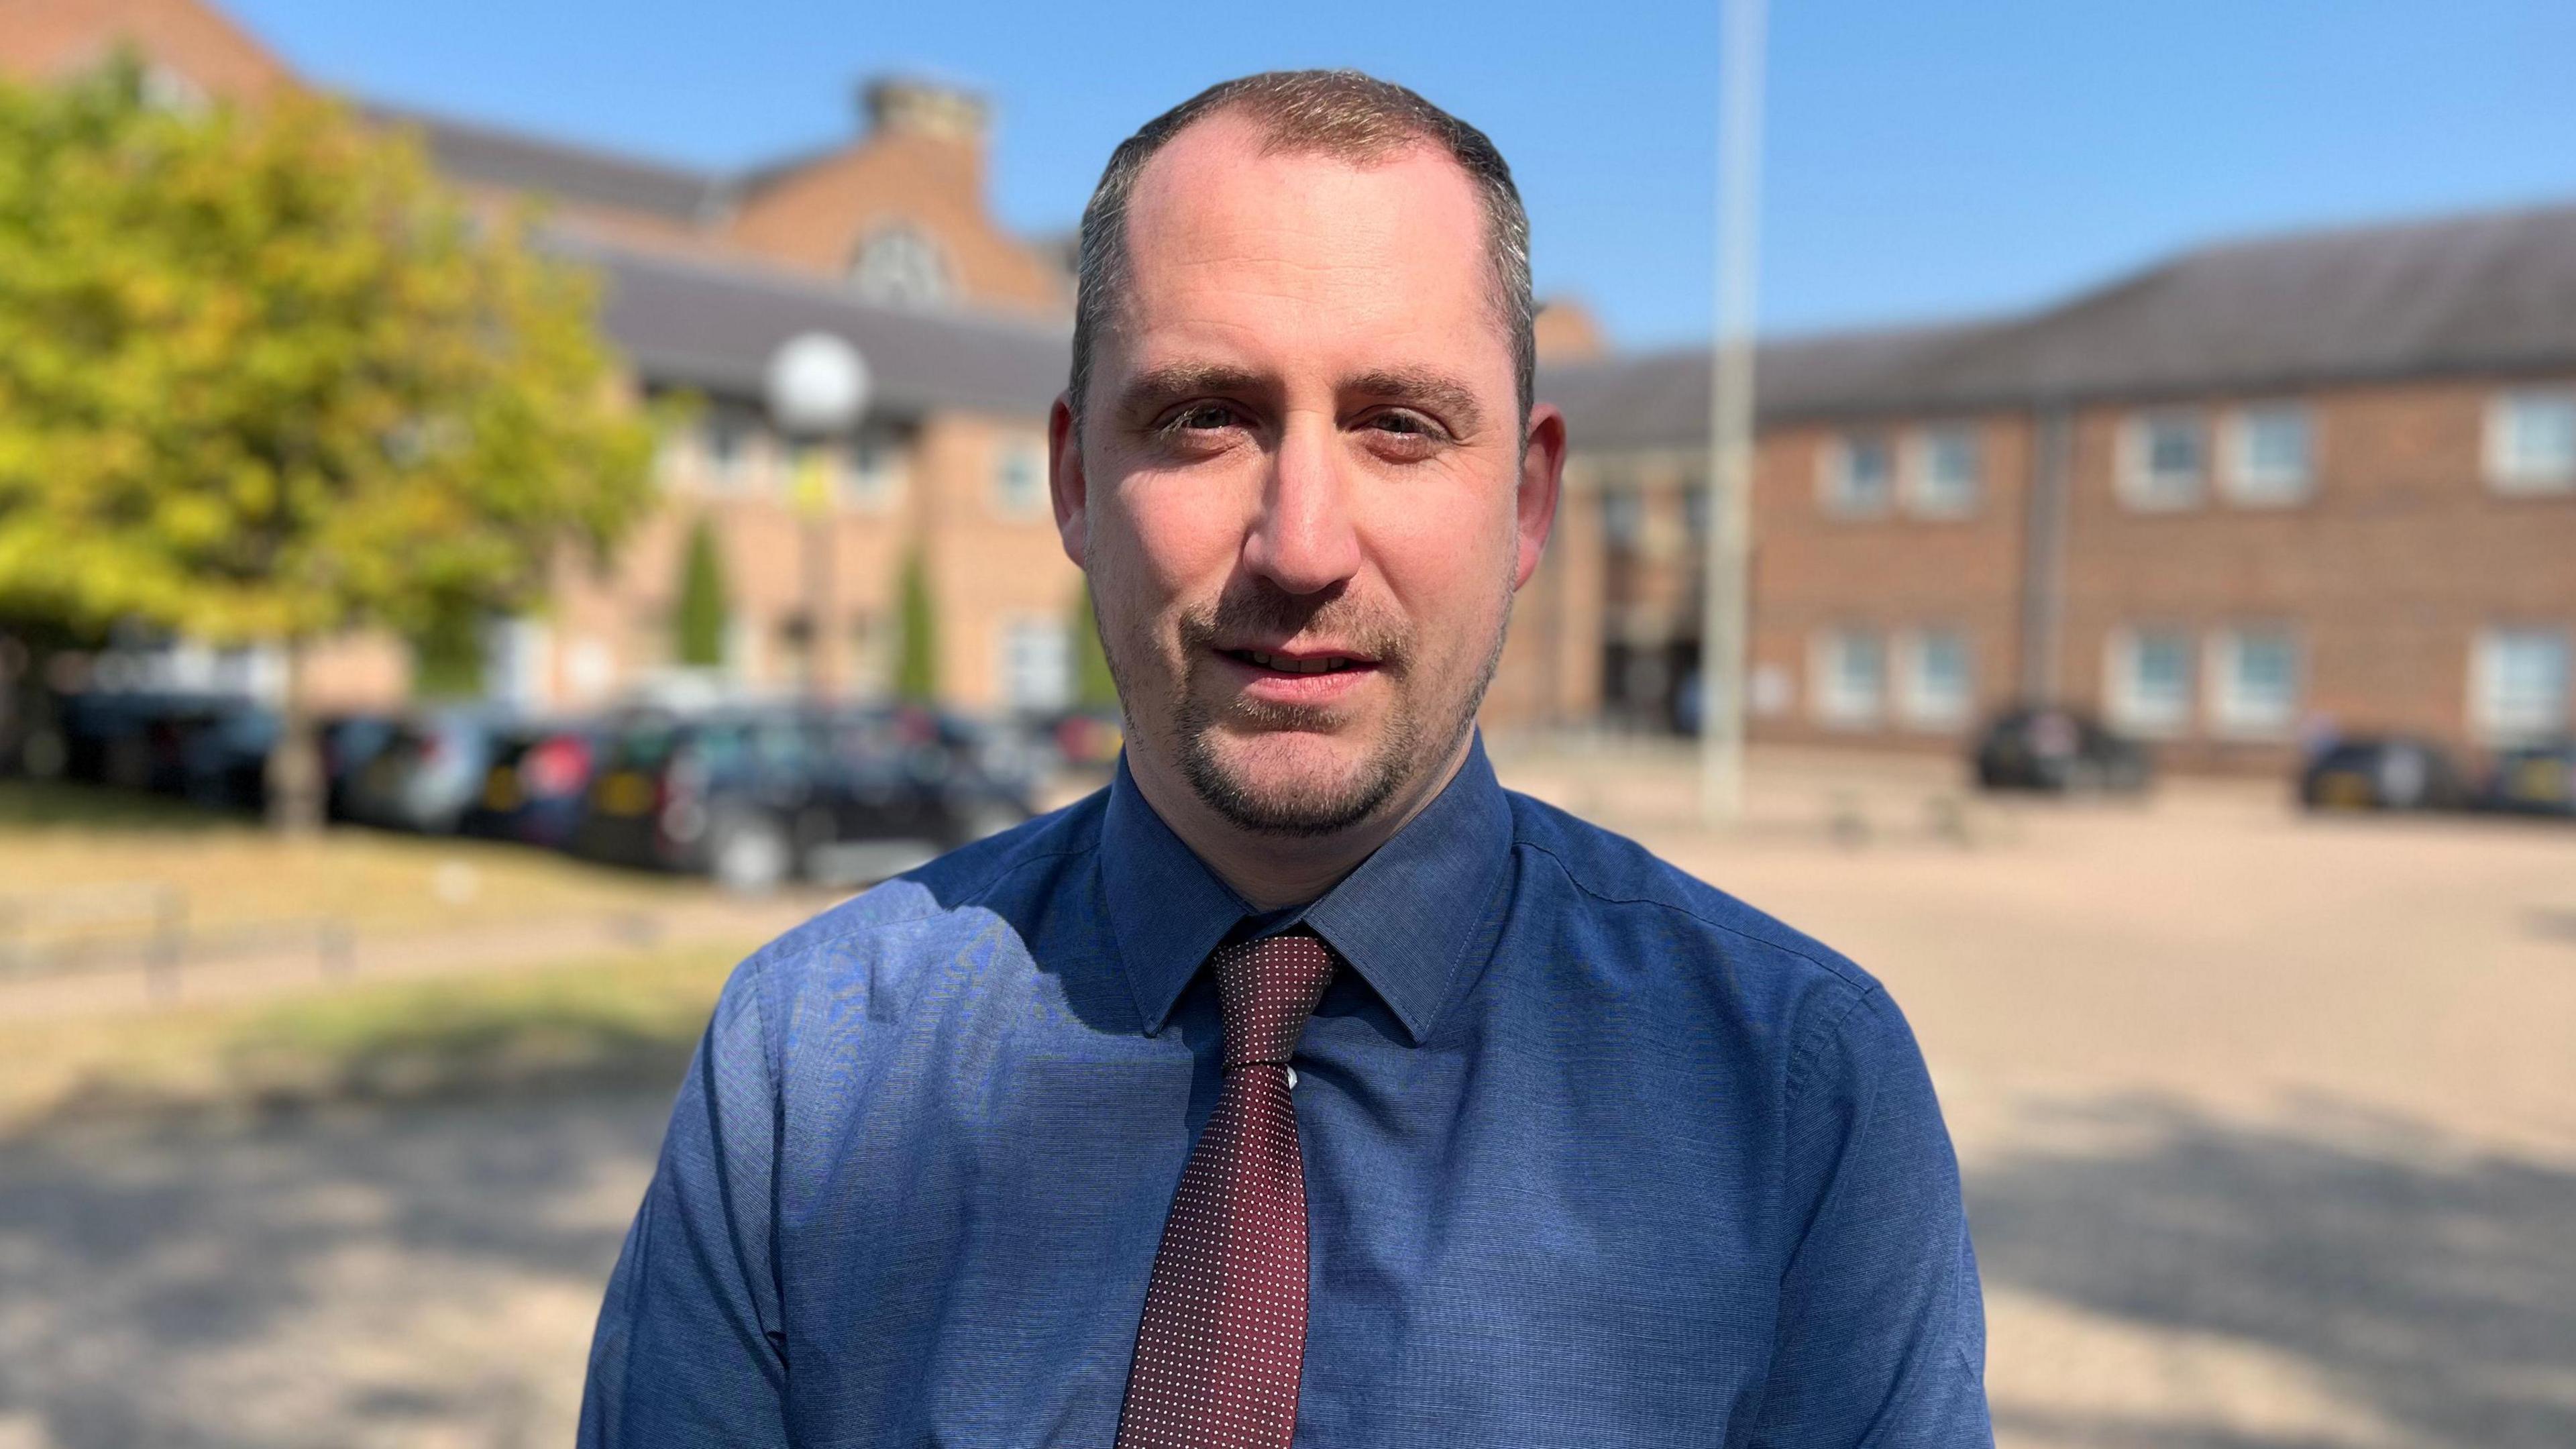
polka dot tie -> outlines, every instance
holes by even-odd
[[[1121,1449],[1285,1449],[1293,1433],[1306,1324],[1307,1218],[1288,1063],[1335,965],[1328,947],[1302,932],[1223,948],[1211,958],[1220,989],[1225,1067],[1217,1104],[1185,1166],[1152,1271],[1116,1445]]]

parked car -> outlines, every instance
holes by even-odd
[[[267,802],[267,764],[283,733],[283,720],[275,710],[249,701],[235,700],[181,713],[173,721],[177,791],[194,803],[218,809],[260,811]]]
[[[2509,749],[2499,753],[2475,800],[2481,808],[2513,813],[2576,816],[2576,738]]]
[[[763,890],[795,876],[839,884],[881,879],[1029,816],[1034,782],[1016,773],[1007,738],[951,716],[915,709],[838,710],[785,707],[634,717],[608,733],[570,849],[583,858],[712,875],[733,889]]]
[[[2152,762],[2145,745],[2113,732],[2082,712],[2062,707],[2018,707],[1999,716],[1978,736],[1973,755],[1975,778],[1982,788],[2070,792],[2096,791],[2131,792],[2145,789],[2152,780]]]
[[[2443,810],[2460,808],[2468,799],[2464,777],[2447,751],[2434,742],[2403,736],[2341,739],[2317,753],[2301,770],[2296,787],[2300,804],[2311,810]]]
[[[194,692],[97,690],[63,696],[56,711],[62,736],[64,775],[70,779],[180,796],[211,806],[256,810],[265,798],[265,761],[281,727],[275,712],[244,696]]]
[[[362,769],[385,749],[400,728],[401,721],[392,715],[359,713],[327,716],[319,721],[317,728],[325,788],[326,814],[332,820],[351,820],[351,792]]]
[[[577,722],[517,724],[496,729],[479,791],[462,813],[458,827],[461,834],[560,848],[568,843],[587,806],[588,791],[601,743],[599,726]]]
[[[506,721],[485,708],[462,706],[427,713],[399,722],[378,750],[347,781],[342,801],[349,819],[382,828],[432,834],[452,834],[484,785],[496,735]]]

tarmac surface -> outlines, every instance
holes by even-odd
[[[2576,828],[2510,821],[2299,817],[2273,785],[2175,783],[2146,804],[1975,801],[1958,796],[1946,762],[1760,754],[1748,820],[1717,833],[1695,825],[1690,762],[1666,751],[1497,755],[1506,780],[1636,835],[1673,859],[1853,956],[1889,985],[1922,1039],[1964,1164],[1990,1314],[1989,1383],[2002,1445],[2286,1449],[2576,1446]],[[567,1444],[597,1294],[647,1174],[669,1098],[658,1092],[363,1108],[191,1127],[106,1123],[0,1144],[0,1449],[112,1446],[506,1446]]]

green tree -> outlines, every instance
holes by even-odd
[[[255,107],[184,114],[148,105],[131,55],[81,80],[41,90],[0,86],[0,610],[86,624],[131,618],[218,643],[277,642],[288,656],[287,729],[270,771],[277,818],[289,826],[318,820],[318,768],[301,664],[313,641],[368,625],[418,640],[452,620],[534,608],[563,549],[584,543],[600,556],[649,504],[650,426],[624,398],[596,329],[590,280],[527,245],[525,216],[472,216],[434,182],[415,142],[362,125],[329,100],[293,93]]]
[[[1070,624],[1075,652],[1075,704],[1087,710],[1116,709],[1118,702],[1116,687],[1102,643],[1094,603],[1086,578],[1077,592]]]
[[[715,534],[704,517],[695,520],[688,539],[674,623],[677,661],[686,666],[712,668],[723,663],[725,630],[728,619],[727,590]]]
[[[927,703],[935,699],[938,686],[936,622],[925,560],[917,547],[904,557],[898,584],[898,655],[894,683],[899,698]]]

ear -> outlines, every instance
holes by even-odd
[[[1539,564],[1552,529],[1558,503],[1567,444],[1566,426],[1559,408],[1541,402],[1532,411],[1522,457],[1515,510],[1517,545],[1514,585],[1516,590],[1530,580]]]
[[[1054,515],[1065,553],[1077,567],[1084,567],[1088,538],[1087,486],[1078,434],[1068,394],[1060,394],[1050,409],[1048,429],[1050,492]]]

